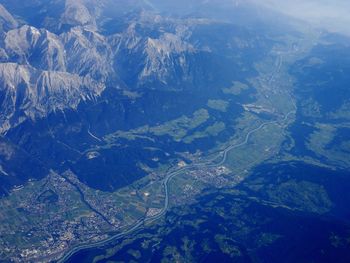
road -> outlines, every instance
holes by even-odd
[[[163,209],[156,215],[150,217],[146,217],[142,218],[134,224],[129,228],[124,231],[117,234],[107,239],[97,242],[88,244],[84,244],[77,246],[73,248],[60,259],[56,262],[62,263],[67,261],[74,255],[80,251],[104,246],[121,238],[122,238],[138,229],[147,222],[152,222],[157,220],[164,216],[169,208],[169,191],[170,193],[169,183],[174,177],[187,171],[196,168],[201,167],[205,167],[209,168],[218,167],[222,165],[226,162],[227,158],[229,152],[245,145],[248,143],[251,136],[262,129],[266,126],[271,125],[282,125],[282,123],[288,120],[289,116],[296,113],[296,106],[294,105],[295,109],[286,114],[283,119],[279,120],[271,121],[263,123],[258,127],[248,132],[244,138],[242,142],[235,144],[229,146],[217,153],[217,156],[205,162],[192,164],[178,169],[176,171],[172,171],[168,172],[163,182],[164,191],[165,195]],[[268,81],[268,84],[271,84],[274,79],[275,74],[279,72],[282,64],[282,57],[278,58],[277,66],[271,77]],[[217,159],[221,158],[221,161],[217,163],[213,163]]]
[[[295,114],[295,109],[286,115],[283,120],[279,120],[266,122],[262,124],[258,127],[252,130],[246,134],[245,139],[241,142],[237,144],[231,145],[221,151],[215,159],[222,157],[221,161],[212,165],[211,162],[206,162],[189,165],[172,172],[169,172],[164,179],[163,184],[165,195],[164,206],[161,212],[154,216],[150,217],[146,217],[141,219],[135,223],[132,227],[105,240],[100,241],[95,243],[80,245],[72,249],[59,260],[56,262],[61,263],[66,262],[70,258],[81,250],[94,248],[103,246],[113,241],[115,241],[131,233],[136,230],[140,227],[146,222],[152,222],[157,220],[161,218],[166,213],[169,208],[169,182],[176,176],[194,168],[203,167],[218,167],[222,165],[226,162],[227,158],[229,152],[239,147],[246,145],[249,141],[251,135],[259,131],[268,125],[279,125],[280,122],[284,122],[288,119],[290,115]]]
[[[218,167],[222,165],[226,162],[228,153],[233,150],[237,148],[245,145],[249,142],[249,138],[250,138],[252,134],[259,131],[268,125],[276,124],[278,125],[280,121],[269,121],[271,122],[266,122],[262,124],[258,127],[248,132],[243,142],[229,146],[225,149],[221,151],[215,159],[218,159],[222,155],[222,159],[219,163],[213,164],[208,163],[208,162],[190,165],[184,167],[168,174],[165,179],[163,183],[165,195],[165,199],[164,206],[161,212],[155,216],[146,218],[145,221],[151,221],[156,220],[163,216],[168,209],[169,205],[169,181],[177,175],[181,174],[186,171],[195,168],[202,167],[213,168]],[[286,115],[282,121],[282,122],[284,122],[288,119],[290,115],[295,114],[295,111],[293,110]]]

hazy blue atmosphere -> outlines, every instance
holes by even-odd
[[[163,262],[186,262],[293,263],[297,262],[350,263],[350,28],[350,3],[346,1],[168,0],[0,0],[0,262]]]
[[[301,19],[306,21],[312,24],[331,31],[345,34],[350,36],[350,30],[348,26],[350,22],[350,18],[349,14],[350,8],[350,2],[345,0],[336,0],[332,1],[328,0],[310,0],[306,1],[298,0],[291,1],[287,0],[283,1],[273,0],[267,0],[265,1],[256,1],[256,3],[263,5],[276,10],[285,14],[291,17]]]

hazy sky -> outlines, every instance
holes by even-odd
[[[324,28],[328,30],[338,32],[345,33],[350,35],[350,0],[253,0],[263,5],[268,6],[291,16],[302,19]]]

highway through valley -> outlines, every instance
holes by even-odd
[[[80,251],[87,249],[98,248],[106,245],[119,239],[124,237],[138,229],[147,222],[152,222],[157,220],[164,216],[169,208],[169,194],[170,190],[169,183],[174,177],[183,173],[189,170],[200,167],[207,168],[219,167],[225,163],[229,152],[248,143],[250,138],[253,134],[258,132],[266,126],[271,125],[282,125],[282,121],[283,122],[287,121],[290,115],[295,114],[295,110],[294,110],[285,115],[284,120],[279,120],[266,122],[262,124],[258,127],[252,130],[246,134],[245,138],[242,142],[228,146],[227,148],[218,153],[218,156],[214,159],[222,158],[220,162],[214,164],[210,162],[197,163],[186,166],[178,169],[178,170],[170,172],[167,174],[163,182],[165,196],[163,209],[156,215],[149,217],[145,217],[141,219],[135,223],[129,228],[124,231],[117,234],[107,239],[97,242],[88,244],[84,244],[77,246],[69,251],[64,257],[57,261],[58,263],[62,263],[67,261],[74,255]]]
[[[296,114],[296,107],[294,104],[294,109],[285,115],[283,119],[272,121],[262,123],[259,127],[253,129],[246,134],[242,142],[237,143],[230,145],[224,149],[217,153],[216,157],[213,158],[204,162],[193,163],[173,171],[168,172],[165,177],[163,181],[164,193],[164,205],[161,211],[157,214],[153,216],[146,216],[142,218],[136,222],[131,226],[125,230],[104,240],[97,242],[86,244],[82,244],[74,247],[60,259],[56,262],[60,263],[67,262],[74,255],[82,250],[95,248],[102,247],[108,244],[124,237],[139,229],[146,223],[155,221],[163,217],[169,208],[170,198],[169,196],[170,188],[169,182],[176,176],[195,168],[210,168],[222,166],[226,162],[227,158],[229,152],[242,146],[246,145],[253,134],[258,132],[268,125],[281,125],[288,120],[290,116]],[[275,74],[279,72],[281,67],[281,57],[278,57],[278,61],[277,66],[271,77],[268,81],[268,84],[271,84],[275,76]]]

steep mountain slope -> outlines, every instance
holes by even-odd
[[[30,5],[31,10],[37,7],[36,11],[24,13],[27,4],[22,5],[17,1],[3,1],[3,3],[18,16],[18,23],[3,6],[2,10],[3,18],[9,30],[1,36],[1,62],[6,63],[14,63],[35,69],[35,74],[31,76],[32,80],[32,85],[36,85],[42,74],[37,71],[55,71],[59,74],[51,74],[51,78],[66,76],[70,79],[66,83],[78,87],[81,81],[75,78],[77,82],[73,85],[69,74],[77,74],[81,77],[87,76],[95,81],[84,81],[84,84],[91,93],[87,95],[83,90],[80,95],[75,92],[76,101],[84,100],[88,97],[94,98],[104,90],[95,86],[106,86],[123,87],[129,89],[147,88],[152,89],[169,89],[202,88],[210,83],[217,83],[225,74],[209,76],[211,64],[205,64],[204,60],[221,60],[220,50],[213,50],[190,36],[194,33],[204,34],[200,30],[211,30],[212,21],[200,19],[176,19],[160,16],[147,10],[154,8],[152,4],[141,1],[135,1],[134,10],[139,8],[134,17],[116,12],[112,13],[108,8],[121,11],[134,4],[129,1],[95,1],[91,0],[71,1],[54,1],[36,1]],[[56,106],[31,105],[35,108],[47,108],[46,112],[42,110],[40,116],[47,116]],[[117,23],[110,24],[108,36],[104,35],[104,29],[109,22],[115,19],[123,20],[123,25]],[[226,52],[235,52],[242,44],[232,39],[235,43],[230,43],[231,47]],[[59,23],[55,29],[48,24],[50,19],[57,19]],[[50,92],[58,89],[55,87],[47,87],[48,95],[54,97],[58,95]],[[247,48],[256,49],[258,43],[248,43]],[[70,104],[65,101],[66,108],[76,108],[76,103]],[[18,100],[17,109],[25,108]],[[0,130],[5,131],[9,128],[8,124]],[[3,83],[9,83],[14,81],[3,79]],[[4,105],[12,105],[14,102],[4,102]],[[33,22],[35,13],[39,18]],[[224,63],[234,63],[233,59]],[[33,101],[42,101],[39,99],[29,99]],[[19,123],[18,119],[13,121],[14,124]],[[4,88],[5,93],[11,93]],[[46,17],[41,21],[40,16]],[[2,74],[4,79],[8,75]],[[7,108],[1,111],[6,112]]]
[[[322,242],[316,243],[316,248],[329,248],[337,237],[328,237],[338,225],[337,220],[347,220],[346,199],[339,197],[334,189],[348,185],[347,173],[340,172],[341,183],[328,188],[328,182],[335,183],[336,169],[349,167],[349,95],[348,88],[349,50],[348,39],[333,41],[335,37],[313,29],[253,4],[253,0],[0,0],[0,261],[30,262],[53,261],[64,255],[84,256],[117,260],[119,256],[141,260],[156,255],[160,262],[171,254],[184,256],[182,261],[201,260],[203,254],[224,255],[223,259],[232,259],[243,252],[256,258],[261,251],[270,255],[275,243],[289,251],[285,243],[294,233],[270,226],[282,218],[281,226],[288,227],[291,219],[300,218],[303,227],[322,215],[319,226],[324,226],[329,217],[337,216],[322,235]],[[117,233],[130,244],[135,236],[126,236],[141,225],[145,228],[134,247],[143,249],[131,254],[128,246],[120,250],[107,241],[108,252],[99,248],[105,239]],[[97,251],[89,252],[84,244],[99,241]],[[304,161],[312,164],[304,174],[299,172]],[[180,207],[178,216],[168,213],[176,204]],[[224,189],[228,194],[212,196],[219,189]],[[165,220],[159,225],[152,223],[164,216]],[[231,232],[223,229],[233,221]],[[318,237],[316,229],[309,232],[314,238]],[[296,240],[297,251],[305,248]],[[199,201],[203,193],[208,193],[206,200]],[[266,162],[261,171],[253,169]],[[297,225],[302,238],[306,233]],[[312,178],[319,173],[323,174],[320,179]],[[151,241],[145,245],[144,241],[151,236]],[[149,229],[147,222],[151,222],[154,227]],[[319,255],[329,256],[322,250]],[[239,242],[252,242],[248,246]],[[207,233],[213,235],[205,240]]]
[[[9,129],[15,127],[28,118],[34,121],[38,118],[47,116],[50,112],[62,110],[66,109],[67,107],[76,108],[81,100],[92,99],[100,94],[104,87],[89,77],[81,77],[77,75],[63,72],[47,71],[39,71],[29,66],[14,64],[16,63],[0,63],[0,78],[2,97],[1,105],[2,109],[1,113],[3,122],[1,124],[3,134]]]
[[[170,120],[195,111],[206,106],[209,97],[221,95],[221,89],[231,85],[232,80],[254,74],[253,64],[249,56],[256,58],[257,54],[263,55],[270,47],[270,42],[263,34],[247,29],[241,30],[236,26],[205,18],[181,18],[161,14],[152,2],[142,1],[97,1],[93,0],[67,1],[62,0],[21,2],[3,0],[3,16],[7,26],[0,38],[1,55],[0,74],[1,89],[0,94],[0,132],[25,151],[52,165],[56,169],[74,169],[81,179],[96,188],[94,177],[79,167],[88,167],[87,160],[76,157],[68,161],[58,156],[73,156],[90,148],[96,140],[90,136],[92,130],[100,138],[121,129],[128,129]],[[139,169],[137,148],[129,147],[132,165],[123,172],[130,177],[135,171],[139,171],[137,176],[128,183],[147,174],[143,169]],[[112,190],[122,186],[117,173],[105,173],[106,180],[101,180],[98,188]],[[114,154],[119,155],[125,150],[118,148],[111,149]],[[114,167],[112,161],[105,164],[106,172]],[[235,105],[235,115],[241,112],[241,106]],[[230,32],[231,38],[222,37],[224,32]],[[52,152],[57,143],[64,146],[64,150],[58,147]],[[157,158],[151,152],[148,159]],[[192,106],[188,101],[188,97],[193,101]],[[153,161],[149,160],[149,165],[155,165]],[[185,105],[179,110],[178,104]],[[5,7],[12,12],[12,17]]]
[[[14,62],[21,64],[28,64],[39,69],[46,70],[65,71],[65,57],[63,45],[60,42],[59,37],[44,29],[40,30],[34,27],[25,25],[21,27],[7,32],[4,40],[5,46],[5,50],[8,55],[8,60]]]

